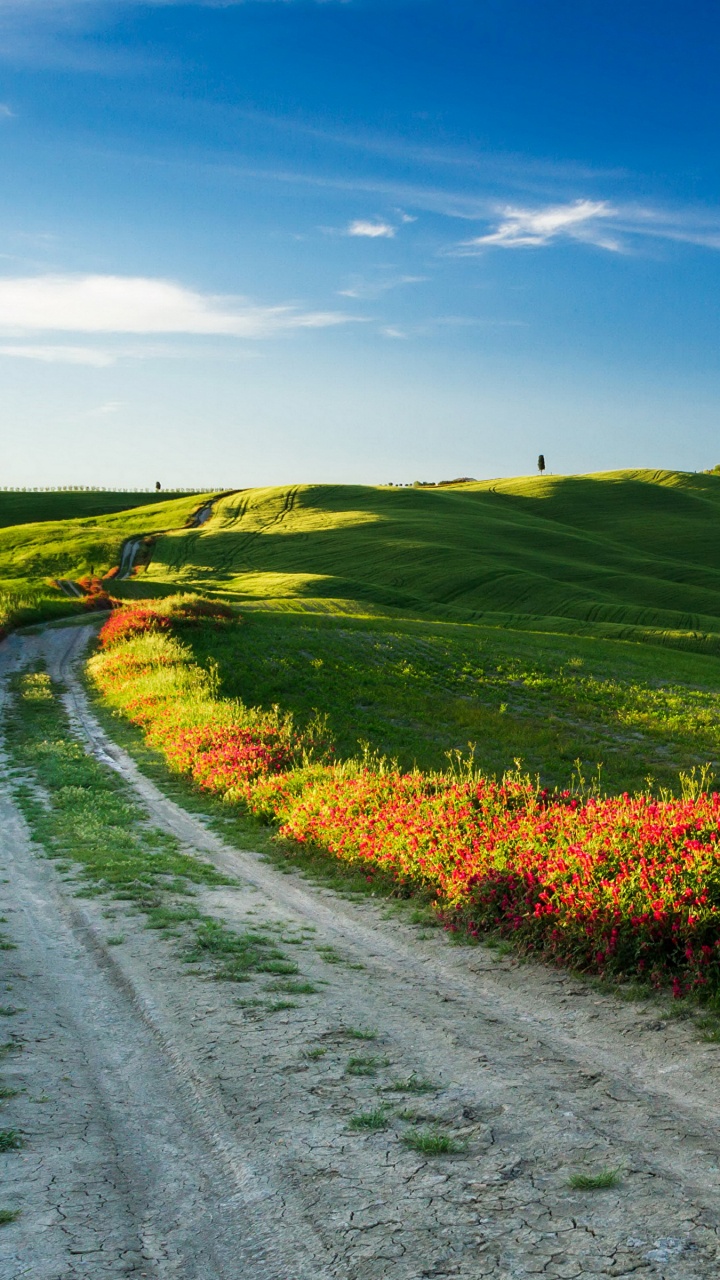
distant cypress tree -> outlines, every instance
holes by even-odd
[[[538,458],[538,469],[541,475],[545,470],[545,459],[543,454],[540,454]]]
[[[156,481],[155,485],[155,489],[158,493],[161,489],[161,485],[160,481]]]

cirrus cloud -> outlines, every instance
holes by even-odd
[[[508,206],[503,209],[501,221],[493,231],[464,242],[458,247],[471,252],[494,246],[509,248],[544,246],[562,237],[583,241],[616,252],[621,249],[620,242],[605,233],[600,220],[617,217],[617,210],[606,201],[580,199],[569,204],[555,205],[540,209],[530,209]]]
[[[341,312],[305,311],[292,304],[265,306],[252,303],[245,299],[200,293],[172,281],[157,278],[102,275],[43,275],[31,277],[0,278],[0,332],[16,335],[41,332],[64,332],[134,334],[172,334],[222,336],[251,339],[265,338],[296,329],[329,327],[353,319]]]
[[[355,220],[348,225],[347,234],[354,237],[381,238],[394,238],[397,229],[391,224],[384,222],[376,222],[365,220]]]

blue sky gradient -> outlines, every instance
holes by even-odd
[[[238,4],[68,0],[0,0],[0,429],[3,439],[0,484],[270,484],[288,481],[387,481],[528,473],[542,451],[554,473],[637,466],[701,469],[719,462],[720,172],[718,168],[720,12],[711,0],[345,0],[249,0]]]

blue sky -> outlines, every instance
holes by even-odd
[[[0,0],[0,484],[243,485],[315,480],[377,482],[529,473],[541,451],[555,473],[637,466],[701,469],[720,462],[720,169],[718,165],[720,13],[714,0],[252,0],[242,3],[109,0]]]

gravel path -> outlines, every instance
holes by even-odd
[[[716,1277],[719,1273],[720,1048],[699,1041],[691,1023],[661,1020],[657,1006],[621,1004],[555,971],[500,958],[483,948],[454,947],[438,932],[425,939],[372,902],[352,903],[227,846],[198,819],[163,796],[99,727],[72,672],[90,633],[84,626],[12,638],[0,648],[0,673],[42,655],[67,688],[67,704],[89,749],[128,779],[157,825],[237,878],[237,886],[199,892],[197,905],[238,928],[259,922],[282,927],[304,975],[317,989],[271,1012],[268,974],[247,985],[211,983],[179,964],[174,944],[145,929],[143,917],[120,907],[114,920],[102,915],[108,901],[73,899],[73,888],[33,848],[8,795],[3,792],[0,855],[9,922],[4,928],[19,950],[0,953],[9,1000],[27,1010],[6,1021],[23,1046],[0,1062],[0,1075],[27,1091],[5,1104],[5,1120],[28,1134],[24,1151],[0,1156],[0,1207],[23,1207],[22,1218],[0,1231],[0,1276],[82,1280],[121,1275],[240,1280],[398,1280],[605,1276]],[[407,1148],[402,1139],[424,1125],[439,1126],[464,1147],[454,1155],[428,1157]],[[572,1172],[620,1167],[621,1185],[608,1191],[578,1192],[567,1187]],[[385,1107],[388,1127],[375,1132],[352,1132],[351,1116]],[[353,1040],[351,1028],[374,1028],[373,1041]],[[425,1078],[437,1088],[413,1093],[412,1083]],[[122,927],[123,945],[107,944]]]

